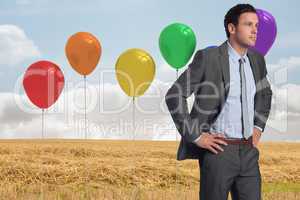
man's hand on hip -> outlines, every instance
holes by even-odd
[[[200,139],[199,139],[196,143],[199,147],[207,149],[211,151],[216,154],[219,152],[216,150],[224,151],[219,144],[223,144],[226,145],[228,144],[224,141],[220,139],[217,138],[221,137],[225,138],[224,134],[219,133],[217,134],[211,134],[207,132],[203,132]]]
[[[259,129],[255,128],[253,128],[252,143],[254,147],[257,147],[258,144],[262,133]]]

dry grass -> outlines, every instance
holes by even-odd
[[[198,164],[196,160],[176,161],[175,156],[178,143],[174,142],[140,141],[78,140],[0,140],[0,198],[5,199],[198,199],[199,177]],[[293,200],[300,199],[300,143],[261,143],[259,147],[260,151],[260,167],[263,179],[264,199],[289,199]]]

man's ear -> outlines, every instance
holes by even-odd
[[[229,23],[228,26],[228,30],[230,34],[235,34],[236,33],[236,29],[233,23]]]

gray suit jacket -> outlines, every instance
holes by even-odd
[[[227,98],[230,87],[229,58],[227,50],[228,46],[226,40],[222,45],[216,48],[210,48],[197,51],[192,61],[187,68],[167,91],[165,98],[166,103],[172,118],[178,131],[181,135],[181,139],[177,154],[177,160],[192,159],[201,159],[205,150],[192,142],[203,132],[209,131],[211,126],[217,118]],[[264,57],[256,51],[248,49],[247,55],[249,59],[256,85],[256,91],[254,99],[254,125],[261,127],[264,130],[271,106],[272,92],[269,81],[266,77],[267,71]],[[191,112],[189,113],[187,105],[187,99],[193,92],[195,97]]]

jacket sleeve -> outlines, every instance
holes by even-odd
[[[254,122],[254,126],[257,126],[261,128],[263,133],[265,128],[267,120],[268,119],[271,107],[272,96],[272,92],[269,81],[267,77],[267,72],[265,60],[263,56],[260,56],[259,63],[260,68],[261,70],[262,76],[261,80],[258,81],[257,90],[255,97],[255,105]]]
[[[198,119],[196,117],[192,118],[189,113],[187,103],[187,99],[193,92],[197,91],[204,76],[205,68],[205,59],[203,54],[203,50],[199,50],[195,55],[192,62],[188,66],[188,67],[180,76],[169,89],[166,94],[165,99],[166,104],[177,129],[181,136],[188,142],[192,142],[196,139],[201,135],[201,126]]]

